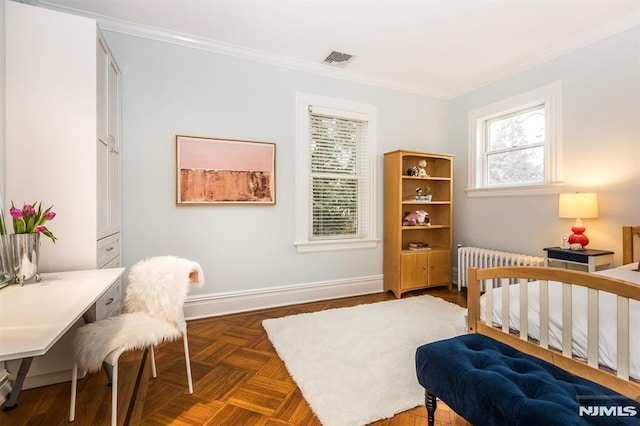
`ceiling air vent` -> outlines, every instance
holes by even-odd
[[[332,51],[324,60],[323,62],[330,65],[340,67],[344,67],[354,59],[353,55],[348,54],[335,51]]]

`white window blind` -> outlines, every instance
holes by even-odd
[[[309,112],[310,146],[309,154],[310,172],[310,204],[311,219],[310,240],[333,239],[362,238],[367,230],[366,215],[362,215],[361,206],[367,205],[367,130],[368,126],[365,120],[328,115],[319,108],[310,107]]]
[[[376,248],[379,243],[376,230],[376,162],[377,108],[373,105],[299,92],[296,97],[296,120],[295,245],[298,252]]]

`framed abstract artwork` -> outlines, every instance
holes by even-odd
[[[256,204],[271,205],[275,204],[275,143],[176,135],[177,195],[176,201],[178,205],[211,204]]]

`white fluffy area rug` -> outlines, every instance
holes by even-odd
[[[416,348],[423,344],[463,334],[465,309],[436,297],[425,295],[396,300],[296,315],[262,321],[268,336],[306,400],[324,426],[349,426],[364,425],[396,414],[423,404],[424,391],[417,381],[414,360]]]

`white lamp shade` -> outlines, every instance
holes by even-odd
[[[564,193],[559,195],[559,207],[558,216],[561,218],[585,219],[596,218],[598,217],[598,212],[597,197],[596,193]]]

